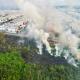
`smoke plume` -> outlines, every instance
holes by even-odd
[[[43,0],[16,0],[16,2],[27,19],[28,18],[31,22],[31,26],[28,27],[27,30],[28,28],[28,33],[26,34],[28,38],[32,39],[36,39],[35,40],[37,44],[38,49],[39,47],[39,54],[42,54],[42,50],[43,46],[41,45],[45,44],[47,50],[51,55],[54,53],[51,53],[51,49],[50,45],[48,41],[48,38],[52,39],[52,41],[56,41],[57,43],[55,45],[56,52],[56,56],[60,56],[62,51],[65,46],[66,46],[70,49],[66,52],[65,50],[64,54],[65,60],[66,58],[71,65],[71,62],[74,66],[76,65],[75,61],[75,59],[79,60],[80,60],[80,53],[78,49],[78,44],[80,40],[79,35],[80,37],[80,28],[79,26],[80,22],[72,17],[73,14],[75,14],[75,12],[69,11],[72,9],[69,9],[67,14],[59,11],[59,10],[54,7],[55,6],[54,1],[50,0],[49,1]],[[70,56],[70,54],[76,58],[74,59],[74,58]],[[70,8],[72,8],[71,6]]]

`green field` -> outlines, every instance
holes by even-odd
[[[24,63],[26,62],[22,59],[20,54],[16,51],[11,51],[13,52],[0,53],[0,80],[80,80],[79,73],[80,75],[79,69],[75,68],[75,67],[68,65],[55,65],[57,64],[53,65],[46,65],[34,64],[30,64]]]
[[[2,33],[0,33],[0,80],[80,80],[80,70],[79,66],[78,68],[75,68],[75,67],[68,64],[64,65],[61,64],[57,65],[59,64],[49,65],[44,65],[32,63],[33,64],[26,63],[22,57],[21,56],[20,51],[21,49],[23,53],[24,51],[26,54],[30,51],[29,45],[28,47],[21,47],[12,43],[13,42],[7,42],[7,41],[4,34]],[[36,50],[32,47],[32,49],[31,50],[34,51]]]

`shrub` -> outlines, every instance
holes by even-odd
[[[57,64],[53,65],[48,65],[32,64],[26,64],[19,53],[19,51],[18,53],[15,49],[14,51],[4,53],[0,53],[0,80],[79,80],[80,78],[79,76],[80,72],[79,72],[77,77],[76,78],[77,73],[76,69],[73,67],[68,65],[64,66],[66,65],[55,65]]]
[[[13,52],[9,53],[3,53],[5,54],[1,53],[0,54],[0,80],[23,80],[21,79],[22,77],[22,76],[25,64],[23,60],[20,55],[21,54],[19,54],[16,52]]]

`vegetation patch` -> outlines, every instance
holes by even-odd
[[[78,70],[75,68],[69,65],[55,65],[57,64],[53,65],[49,65],[33,64],[26,64],[22,58],[21,57],[21,56],[18,51],[11,51],[13,52],[0,53],[0,80],[78,80],[80,79],[79,74],[80,74]]]

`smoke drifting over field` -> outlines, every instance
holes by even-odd
[[[57,47],[55,47],[57,51],[56,52],[56,56],[60,56],[61,55],[61,51],[64,47],[68,47],[69,49],[69,50],[64,52],[64,56],[66,60],[67,59],[69,63],[72,63],[75,67],[76,65],[75,60],[76,59],[78,60],[80,59],[80,53],[78,49],[78,45],[80,40],[79,35],[80,37],[80,26],[79,28],[80,21],[77,20],[70,16],[71,15],[75,14],[75,12],[72,12],[70,8],[73,8],[67,3],[68,6],[70,6],[68,14],[70,15],[66,15],[66,14],[61,12],[55,8],[54,9],[55,3],[53,0],[45,1],[47,0],[24,0],[26,1],[22,0],[16,0],[17,3],[20,8],[25,16],[26,16],[26,20],[27,18],[31,21],[32,25],[27,28],[28,30],[28,34],[26,34],[27,37],[31,39],[35,39],[35,40],[37,44],[38,49],[39,47],[39,54],[42,54],[42,48],[43,46],[41,45],[45,44],[46,48],[51,55],[54,53],[51,53],[51,48],[48,41],[49,36],[54,42],[55,39],[57,43],[54,45]],[[72,58],[70,55],[74,56],[76,58]],[[69,54],[70,53],[72,54]]]

